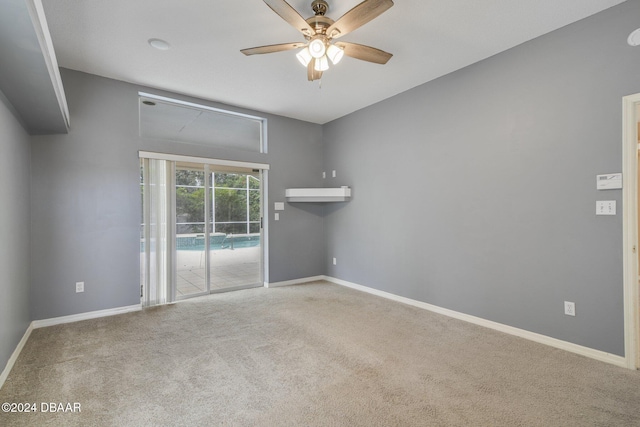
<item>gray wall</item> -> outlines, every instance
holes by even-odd
[[[640,91],[640,49],[627,46],[626,36],[640,25],[640,1],[633,0],[323,126],[326,170],[337,169],[338,178],[328,180],[328,185],[350,185],[353,189],[353,200],[326,208],[327,275],[432,304],[619,355],[624,355],[621,190],[598,192],[595,188],[595,175],[621,171],[621,98]],[[595,216],[595,200],[617,200],[618,216]],[[564,300],[576,302],[576,318],[563,315]],[[330,264],[331,256],[338,259],[337,267]]]
[[[139,303],[139,233],[140,215],[138,150],[143,150],[217,158],[267,163],[271,165],[268,194],[271,209],[273,201],[284,201],[284,191],[287,186],[302,185],[321,185],[317,178],[321,176],[322,136],[321,126],[268,115],[269,154],[238,152],[139,138],[138,133],[138,90],[263,116],[258,113],[173,95],[160,91],[69,70],[61,70],[71,116],[71,129],[67,135],[37,136],[32,138],[32,202],[33,260],[31,304],[34,320],[131,305]],[[270,223],[270,281],[274,282],[322,274],[324,270],[323,218],[321,209],[308,211],[288,207],[281,216],[281,221]],[[85,281],[85,293],[75,294],[75,281]]]
[[[0,212],[0,296],[0,358],[0,373],[4,369],[5,365],[30,324],[29,297],[30,225],[29,221],[30,209],[30,169],[29,160],[30,146],[29,137],[5,104],[4,94],[0,93],[0,184],[0,198],[2,205]]]

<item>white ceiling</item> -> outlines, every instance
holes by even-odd
[[[371,22],[340,39],[382,49],[395,55],[385,66],[347,58],[324,73],[321,83],[307,81],[306,71],[298,62],[293,51],[247,57],[240,53],[240,49],[264,45],[303,41],[302,36],[277,15],[261,0],[48,0],[43,2],[59,65],[64,67],[205,99],[322,124],[454,71],[622,2],[623,0],[396,0],[393,7]],[[335,20],[362,0],[327,0],[331,7],[327,15]],[[312,17],[311,0],[288,0],[304,18]],[[169,41],[171,49],[163,52],[152,48],[146,43],[151,37]]]

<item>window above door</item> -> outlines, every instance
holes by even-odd
[[[139,128],[141,137],[210,146],[228,149],[266,153],[266,119],[260,117],[219,109],[212,107],[139,92]]]

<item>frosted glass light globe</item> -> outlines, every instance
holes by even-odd
[[[321,39],[315,39],[310,42],[308,47],[311,54],[314,58],[318,59],[325,55],[326,47],[324,43]]]

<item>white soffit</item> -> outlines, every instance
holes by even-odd
[[[0,17],[0,90],[3,94],[3,98],[10,103],[10,107],[30,134],[66,133],[69,126],[69,113],[52,41],[42,5],[40,0],[4,0]]]

